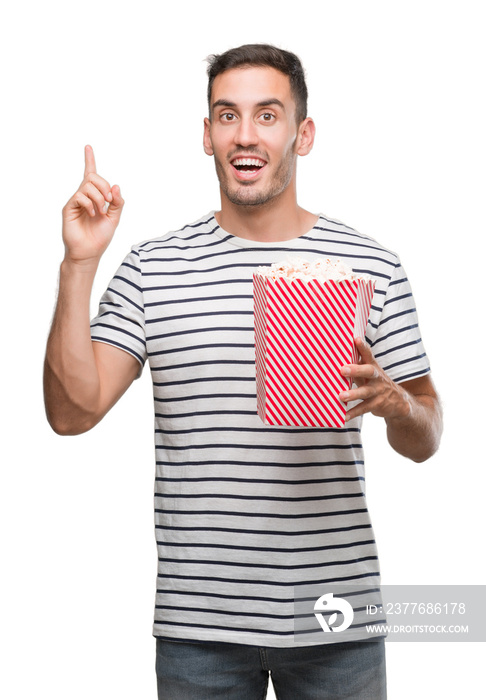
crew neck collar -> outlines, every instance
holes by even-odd
[[[291,239],[279,241],[265,242],[239,237],[223,229],[218,223],[215,215],[217,210],[214,210],[209,213],[214,219],[218,227],[212,232],[217,236],[222,239],[224,238],[227,243],[240,247],[247,248],[279,248],[294,247],[299,245],[299,241],[309,235],[316,227],[322,215],[318,213],[316,223],[305,233],[300,236]]]

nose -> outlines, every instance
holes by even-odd
[[[257,127],[253,120],[254,119],[242,117],[238,123],[238,127],[235,133],[235,140],[238,145],[243,147],[256,146],[258,142],[258,132]]]

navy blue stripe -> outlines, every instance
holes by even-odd
[[[124,345],[118,342],[95,336],[92,336],[92,340],[106,343],[117,347],[127,352],[135,357],[140,363],[143,367],[144,362],[143,358],[131,348]]]
[[[356,558],[348,560],[340,560],[328,562],[321,562],[313,564],[294,564],[288,565],[263,563],[233,562],[223,561],[183,559],[162,557],[158,557],[158,562],[194,565],[217,566],[227,566],[262,569],[285,570],[314,569],[336,566],[346,565],[359,563],[367,561],[376,561],[378,557],[374,554],[369,556]]]
[[[355,428],[317,428],[297,427],[288,428],[275,426],[258,428],[237,426],[231,427],[218,427],[210,426],[184,430],[176,430],[156,429],[155,432],[161,434],[185,434],[197,432],[251,432],[252,434],[275,433],[282,433],[288,435],[316,433],[319,434],[339,434],[355,432],[360,433],[359,429]],[[232,410],[228,414],[233,415]],[[252,415],[255,415],[253,411]]]
[[[98,315],[97,319],[101,319],[110,316],[122,319],[122,321],[125,321],[135,326],[143,332],[144,332],[142,328],[139,323],[135,320],[130,318],[125,315],[112,310],[110,310]],[[93,323],[92,326],[93,328],[98,323]]]
[[[212,629],[210,630],[219,629],[229,631],[245,632],[258,634],[263,633],[267,635],[284,636],[294,635],[294,630],[285,632],[253,628],[237,627],[232,627],[220,625],[210,625],[199,623],[194,623],[180,622],[165,620],[160,622],[156,620],[154,622],[155,625],[159,624],[164,626],[169,625],[201,629]],[[170,639],[163,637],[156,637],[163,639]],[[176,640],[180,642],[181,638]],[[184,637],[184,641],[188,641]]]
[[[228,285],[245,284],[252,287],[253,282],[251,276],[244,279],[229,279],[215,280],[195,283],[175,284],[173,285],[165,284],[157,286],[148,286],[144,288],[146,292],[161,291],[165,293],[169,290],[188,289],[192,289],[210,286],[210,287],[222,285]],[[172,273],[176,278],[177,274]]]
[[[354,240],[344,240],[340,237],[335,239],[329,238],[314,238],[310,235],[305,235],[301,237],[306,240],[311,240],[311,241],[334,244],[338,246],[349,246],[379,251],[381,253],[387,252],[394,259],[390,261],[384,260],[388,265],[396,266],[396,255],[386,250],[374,241],[358,236],[357,236],[360,240],[367,241],[362,243],[358,243]],[[319,226],[315,226],[314,229],[319,231],[335,233],[342,235],[343,232],[333,229]]]
[[[420,344],[420,339],[418,339],[410,342],[399,345],[389,349],[380,353],[374,353],[375,359],[380,358],[391,353],[410,347]]]
[[[171,265],[177,262],[182,262],[190,264],[193,264],[203,260],[231,255],[239,255],[245,249],[235,248],[230,248],[232,249],[208,253],[208,254],[195,257],[174,257],[167,255],[161,258],[148,258],[143,262],[150,263],[158,263],[169,264]],[[188,249],[195,250],[192,246]],[[164,251],[170,247],[164,247]],[[200,246],[206,248],[209,246]],[[219,245],[220,241],[217,242]]]
[[[216,383],[225,382],[223,383],[234,382],[248,382],[255,383],[255,376],[247,377],[216,377],[212,376],[210,377],[198,377],[182,380],[163,382],[153,382],[153,386],[164,387],[175,386],[179,386],[198,383],[212,382]]]
[[[342,445],[336,444],[291,446],[286,445],[281,447],[272,445],[238,444],[214,444],[192,445],[176,446],[160,445],[156,444],[155,449],[172,450],[188,450],[211,449],[242,449],[246,450],[253,449],[259,450],[290,451],[313,450],[328,450],[359,449],[363,448],[361,444],[348,444]]]
[[[170,365],[158,367],[151,367],[152,372],[161,371],[165,372],[175,370],[185,369],[193,367],[211,366],[215,367],[221,365],[227,365],[246,366],[248,365],[255,366],[255,360],[240,360],[234,359],[228,360],[218,359],[216,360],[211,360],[195,362],[191,362],[175,365]],[[232,413],[232,410],[227,413]]]
[[[157,306],[164,306],[172,304],[191,303],[201,303],[215,301],[240,300],[241,299],[253,300],[253,294],[248,294],[246,295],[228,295],[220,296],[198,297],[194,297],[185,299],[177,298],[155,302],[146,303],[144,308],[149,308]]]
[[[384,370],[388,372],[390,370],[395,367],[410,363],[410,362],[414,362],[427,356],[426,355],[425,353],[421,353],[423,354],[417,356],[408,358],[383,367]]]
[[[263,585],[289,587],[319,584],[337,583],[345,581],[356,581],[371,577],[380,577],[380,571],[375,572],[369,572],[352,576],[346,576],[334,577],[326,579],[321,579],[287,582],[263,580],[252,580],[244,579],[237,580],[233,578],[196,576],[158,573],[156,578],[163,579],[167,578],[174,579],[201,581],[217,581],[241,585]],[[201,590],[198,591],[201,595]]]
[[[416,311],[415,307],[412,308],[396,314],[394,314],[386,318],[382,318],[380,324],[382,326],[390,321],[415,313]]]
[[[191,236],[178,236],[178,234],[187,229],[191,228],[196,229],[206,225],[210,222],[216,219],[212,216],[204,222],[199,221],[193,224],[188,224],[178,231],[170,232],[160,239],[151,239],[142,243],[139,247],[143,249],[147,246],[161,243],[172,240],[175,238],[182,240],[191,240],[200,236],[208,235],[208,231],[197,232]],[[219,229],[219,226],[215,227]]]
[[[230,234],[224,239],[219,238],[211,243],[205,242],[200,245],[166,245],[166,243],[172,240],[176,240],[181,242],[185,242],[203,236],[210,236],[220,227],[216,226],[216,227],[207,231],[198,233],[191,236],[173,236],[162,241],[152,241],[154,247],[145,249],[144,252],[148,254],[162,249],[165,250],[195,250],[203,248],[204,249],[220,245],[231,238]],[[155,261],[166,262],[167,258],[144,258],[144,262],[153,262]]]
[[[134,339],[143,346],[145,346],[144,341],[134,334],[125,329],[96,321],[91,326],[91,328],[106,328],[111,330],[118,334],[118,333],[122,333]],[[108,336],[107,340],[110,341],[110,339]]]
[[[163,243],[158,244],[153,248],[145,252],[151,253],[157,250],[166,250],[170,249],[177,250],[191,250],[206,249],[211,247],[220,246],[232,239],[233,237],[230,233],[227,237],[219,238],[215,241],[211,243],[204,242],[200,245],[190,245],[186,246],[180,245],[173,245],[167,246]],[[216,231],[218,227],[210,231],[186,238],[186,237],[177,238],[182,242],[201,236],[207,236]],[[167,258],[162,258],[160,261],[165,262]],[[152,260],[146,259],[147,263]]]
[[[161,323],[177,320],[206,317],[217,316],[249,316],[253,317],[253,310],[242,310],[238,311],[232,310],[223,310],[221,311],[216,311],[198,312],[190,314],[183,314],[174,316],[150,319],[146,319],[146,324]]]
[[[146,258],[143,262],[150,263],[154,262],[169,263],[183,262],[192,264],[204,260],[221,256],[255,253],[261,254],[261,248],[249,247],[233,247],[228,250],[218,251],[195,257],[173,257],[165,256],[161,258]],[[350,254],[340,252],[339,258],[374,260],[394,268],[396,267],[395,261],[390,261],[382,257],[376,256],[369,254],[364,255]],[[314,254],[333,256],[336,253],[330,249],[326,250],[311,248],[301,248],[298,253],[303,254],[309,253]],[[294,248],[280,245],[273,247],[266,247],[264,250],[272,252],[295,252]],[[323,239],[314,239],[306,237],[302,237],[303,240],[316,240],[316,242],[328,243],[337,245],[341,245],[346,242],[335,241]],[[357,246],[355,242],[349,242],[348,245]],[[383,251],[379,247],[373,249]],[[168,245],[164,250],[171,249]],[[362,245],[361,247],[371,248],[371,247]],[[188,249],[194,250],[193,246]],[[256,262],[254,266],[259,265]]]
[[[208,614],[227,615],[233,617],[247,617],[269,619],[296,619],[294,614],[283,615],[255,612],[253,611],[245,612],[238,609],[237,611],[231,610],[223,610],[207,608],[166,605],[156,605],[155,610],[172,610],[186,612],[194,612]]]
[[[109,292],[118,297],[122,299],[135,308],[139,311],[143,313],[143,308],[136,304],[133,300],[121,293],[121,292],[110,287],[108,287],[107,292],[108,293]],[[101,302],[101,306],[102,306],[104,301],[102,298]]]
[[[402,284],[403,283],[408,283],[408,279],[406,277],[402,277],[402,278],[395,280],[391,280],[389,285],[390,287]]]
[[[250,400],[254,402],[256,399],[256,393],[247,394],[227,393],[221,393],[219,394],[209,394],[174,397],[163,397],[165,398],[154,397],[154,402],[168,403],[181,402],[197,400],[202,400],[222,398],[226,399],[239,398]],[[255,407],[253,415],[257,416],[257,411]]]
[[[246,495],[218,493],[193,493],[189,494],[175,493],[163,493],[155,492],[153,496],[159,498],[180,499],[209,499],[214,498],[218,499],[233,500],[264,501],[291,503],[318,501],[335,500],[353,498],[363,498],[365,493],[361,492],[351,493],[335,494],[294,497],[282,496]]]
[[[117,333],[122,333],[134,339],[144,347],[144,341],[142,340],[134,334],[122,328],[112,326],[104,323],[94,322],[91,327],[94,328],[107,328]],[[106,338],[107,341],[111,342],[111,338]]]
[[[169,354],[176,352],[197,351],[214,348],[244,348],[254,350],[254,343],[214,343],[208,344],[192,345],[188,346],[171,348],[158,351],[149,352],[147,356],[152,357]],[[154,369],[163,369],[163,367],[159,367]]]
[[[251,611],[231,610],[214,609],[203,607],[193,607],[178,605],[164,605],[155,605],[155,610],[172,610],[187,613],[196,613],[224,615],[237,618],[246,617],[269,619],[289,620],[302,619],[310,619],[314,617],[314,613],[300,614],[274,614]],[[351,625],[348,629],[356,628],[362,626],[369,625],[369,619],[367,622],[358,624],[358,623]],[[367,610],[366,606],[354,608],[354,614]],[[319,631],[321,630],[310,629],[308,630],[300,630],[296,631],[297,635],[302,633]],[[374,625],[378,623],[373,622]]]
[[[133,265],[125,260],[121,265],[121,267],[126,267],[133,270],[139,274],[141,273],[141,269],[140,268]],[[125,278],[120,278],[123,279]]]
[[[197,548],[202,548],[253,551],[265,552],[288,553],[299,553],[325,551],[336,549],[348,549],[354,547],[373,545],[377,543],[373,540],[360,540],[355,542],[307,547],[255,547],[239,545],[235,545],[208,543],[174,542],[169,542],[161,540],[157,540],[157,545],[168,547]]]
[[[224,265],[210,268],[173,270],[167,271],[150,272],[142,271],[142,277],[152,277],[157,276],[162,277],[167,276],[196,275],[204,275],[225,270],[243,268],[249,268],[254,269],[259,266],[259,262],[251,262],[247,263],[243,262]],[[356,273],[371,275],[376,278],[378,277],[386,280],[390,279],[389,275],[365,268],[353,267]],[[371,256],[341,255],[340,258],[348,258],[369,260]],[[295,252],[294,249],[274,249],[279,252]],[[309,252],[322,254],[322,251],[308,251],[302,250],[301,253]],[[386,262],[379,259],[371,257],[371,259],[375,259],[381,262]],[[172,263],[170,259],[165,262]],[[252,278],[250,278],[248,281],[252,282]],[[246,249],[238,249],[241,250],[248,250]],[[267,251],[273,249],[266,249]]]
[[[320,218],[330,224],[340,227],[337,233],[361,240],[366,241],[373,243],[377,242],[371,237],[361,233],[352,227],[349,226],[340,221],[331,219],[322,215],[321,214],[321,216],[317,223],[319,223]],[[391,255],[397,258],[396,254],[389,250],[383,248],[384,252],[386,252]]]
[[[209,416],[230,415],[234,416],[238,415],[251,416],[255,416],[256,412],[255,410],[233,410],[222,411],[215,410],[213,411],[195,411],[187,413],[162,413],[156,412],[155,417],[167,419],[174,419],[203,416]]]
[[[357,465],[364,465],[364,460],[340,460],[312,462],[285,463],[279,462],[267,462],[228,460],[203,460],[178,462],[157,460],[155,464],[162,466],[173,467],[177,469],[181,467],[194,466],[198,467],[227,465],[230,466],[240,466],[244,467],[253,466],[267,468],[267,467],[286,468],[306,468],[343,467],[347,467]]]
[[[416,378],[427,375],[430,371],[430,367],[421,370],[414,373],[409,374],[398,377],[394,380],[397,384],[398,383]]]
[[[231,627],[219,625],[209,625],[194,623],[186,623],[171,621],[159,621],[155,620],[155,625],[172,625],[191,628],[198,628],[219,629],[238,632],[245,632],[249,634],[258,634],[262,633],[268,635],[270,634],[276,637],[294,636],[296,634],[307,634],[310,632],[316,633],[323,632],[319,629],[301,630],[281,631],[253,628],[239,627]],[[208,640],[201,640],[194,638],[186,638],[172,637],[164,635],[155,634],[156,639],[179,642],[183,641],[189,643],[207,644],[212,643]],[[371,637],[367,634],[366,639],[378,639],[385,638],[385,635]],[[386,619],[374,621],[373,624],[386,624]],[[348,628],[359,627],[355,623]],[[369,624],[368,622],[363,624]]]
[[[147,342],[159,339],[164,339],[177,336],[199,333],[205,333],[225,331],[226,332],[255,332],[253,327],[241,327],[223,326],[221,327],[210,327],[176,331],[169,333],[147,336]]]
[[[368,322],[370,326],[376,329],[380,326],[382,326],[390,321],[400,318],[407,315],[414,314],[416,311],[415,307],[408,309],[396,314],[393,314],[385,318],[381,317],[378,324],[371,321],[371,318]],[[409,326],[406,328],[410,328],[413,326]]]
[[[276,602],[280,604],[301,602],[309,599],[307,598],[301,598],[294,596],[286,598],[287,597],[257,596],[251,596],[247,595],[243,596],[230,594],[216,593],[212,591],[198,591],[177,589],[157,588],[157,593],[161,593],[165,595],[188,596],[201,597],[210,597],[227,599],[232,600],[252,600],[259,601]],[[380,587],[371,587],[373,588],[360,589],[353,591],[346,591],[346,597],[367,595],[373,593],[380,593]],[[363,610],[367,608],[359,608]]]
[[[216,267],[210,268],[194,269],[172,270],[161,272],[142,272],[142,277],[146,277],[161,276],[159,277],[169,276],[178,277],[184,275],[205,275],[224,270],[238,268],[250,268],[255,269],[256,265],[255,263],[246,263],[242,262],[240,263],[221,265]],[[165,262],[169,263],[172,261],[168,260]],[[251,278],[245,281],[252,281]]]
[[[140,293],[144,292],[143,291],[142,287],[136,285],[133,281],[128,278],[124,277],[120,275],[115,275],[113,279],[116,279],[132,287],[138,291]],[[114,292],[118,291],[109,287],[108,290]]]
[[[288,514],[276,513],[261,513],[237,511],[203,510],[188,511],[184,510],[155,509],[156,513],[187,515],[200,517],[202,515],[210,515],[212,516],[221,515],[226,517],[231,516],[236,516],[239,518],[260,518],[297,519],[316,518],[354,515],[361,513],[367,513],[367,507],[360,509],[353,509],[338,511],[311,513]]]
[[[388,306],[391,304],[402,301],[400,300],[406,297],[393,297],[395,298],[390,298],[385,302],[384,303],[382,311],[384,311],[386,306]],[[407,297],[411,297],[411,295],[404,295]],[[413,310],[415,310],[414,307]]]
[[[183,478],[161,477],[156,477],[154,481],[165,483],[204,483],[208,482],[219,483],[224,483],[228,482],[235,483],[249,483],[253,485],[261,484],[284,485],[295,485],[299,486],[313,484],[346,483],[361,481],[364,482],[364,477],[360,476],[350,477],[341,477],[318,479],[259,479],[254,479],[239,477],[227,477],[214,476],[210,477],[187,477]]]
[[[408,293],[403,295],[392,298],[385,301],[384,306],[387,306],[388,304],[403,300],[407,298],[411,298],[413,297],[412,293]]]
[[[169,605],[155,605],[155,610],[172,610],[186,612],[194,612],[208,614],[227,615],[233,617],[249,617],[275,619],[295,619],[294,614],[282,615],[253,612],[255,611],[246,612],[239,610],[235,611],[231,610],[225,610],[197,607],[192,607]]]
[[[408,331],[414,329],[418,328],[418,324],[411,324],[413,325],[406,326],[396,330],[392,331],[386,335],[381,337],[377,339],[372,343],[372,348],[379,343],[384,341],[394,336]]]
[[[311,530],[271,530],[267,529],[263,530],[239,528],[209,527],[161,525],[155,524],[155,530],[162,530],[196,532],[221,532],[235,534],[243,534],[273,536],[297,537],[306,536],[312,537],[316,535],[331,534],[348,532],[363,529],[372,529],[371,523],[365,523],[356,525],[341,527],[315,529]]]
[[[285,603],[292,603],[295,601],[295,597],[288,598],[282,597],[277,598],[269,596],[244,596],[211,592],[207,591],[201,592],[199,591],[161,588],[157,588],[156,592],[161,594],[168,595],[184,596],[187,595],[194,596],[195,599],[199,597],[209,597],[226,599],[231,600],[254,600],[270,602]]]

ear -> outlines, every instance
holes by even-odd
[[[314,143],[315,133],[316,131],[315,124],[312,119],[308,117],[309,118],[304,119],[299,126],[297,138],[297,154],[303,156],[308,154],[312,149]]]
[[[211,123],[209,119],[205,117],[204,122],[204,129],[203,142],[204,150],[207,155],[212,156],[213,154],[213,150],[211,141],[210,132]]]

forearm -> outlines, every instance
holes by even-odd
[[[58,301],[47,345],[44,372],[44,394],[47,417],[52,428],[60,434],[78,434],[91,428],[97,421],[96,415],[100,397],[100,381],[90,334],[90,319],[89,308],[91,291],[97,266],[91,265],[82,266],[65,260],[61,266]]]
[[[423,462],[433,455],[438,449],[442,432],[442,411],[438,397],[427,394],[419,394],[413,395],[403,389],[410,407],[409,414],[403,417],[385,418],[387,429],[387,437],[390,445],[400,454],[417,462]]]

